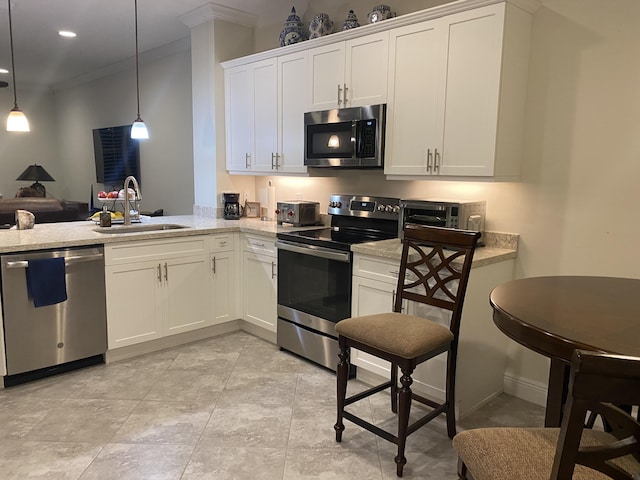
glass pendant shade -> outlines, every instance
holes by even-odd
[[[11,111],[7,119],[6,131],[15,132],[30,132],[30,128],[29,123],[25,115],[18,107],[14,107]]]
[[[146,126],[142,119],[139,116],[132,125],[131,130],[131,139],[149,139],[149,134]]]

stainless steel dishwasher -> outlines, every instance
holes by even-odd
[[[103,246],[92,246],[1,255],[2,301],[7,373],[3,383],[7,386],[72,368],[82,363],[95,363],[103,361],[107,346],[106,311]],[[66,282],[67,300],[56,304],[36,308],[27,288],[27,268],[31,259],[65,258],[64,278]]]

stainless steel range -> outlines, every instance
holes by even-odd
[[[338,347],[335,323],[351,316],[351,286],[352,260],[351,245],[366,242],[397,238],[400,202],[397,198],[345,195],[332,195],[327,210],[331,217],[331,227],[278,234],[276,245],[278,249],[278,311],[277,342],[280,347],[309,359],[332,370],[336,370]]]

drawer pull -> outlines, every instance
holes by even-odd
[[[164,264],[164,275],[165,281],[169,282],[168,281],[168,265],[166,261]]]

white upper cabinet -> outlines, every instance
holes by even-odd
[[[442,143],[443,121],[443,104],[440,93],[443,88],[444,77],[441,73],[444,60],[438,36],[438,21],[429,21],[396,29],[391,32],[389,56],[389,93],[387,111],[385,173],[401,175],[423,175],[427,173],[427,159],[435,154],[434,150]]]
[[[311,92],[311,101],[310,110],[323,110],[335,108],[351,107],[385,103],[387,95],[387,80],[386,76],[389,32],[385,31],[346,41],[315,48],[309,49],[309,64]]]
[[[227,170],[237,173],[259,174],[264,173],[305,173],[306,169],[303,164],[303,146],[304,140],[303,115],[308,105],[307,60],[306,51],[281,57],[267,59],[225,70],[226,96]]]
[[[243,65],[225,70],[225,90],[226,130],[226,155],[227,169],[234,171],[250,171],[251,161],[253,154],[253,82],[252,77],[253,69],[252,65]]]
[[[277,173],[307,173],[304,164],[304,112],[308,110],[309,100],[307,52],[305,51],[278,57],[278,145],[274,165]]]
[[[331,35],[224,63],[226,88],[227,127],[227,169],[234,173],[304,173],[304,112],[387,103],[385,162],[384,172],[389,178],[442,177],[491,177],[513,180],[520,175],[532,15],[539,3],[535,0],[460,0],[451,3],[337,34],[343,40],[335,41]]]
[[[524,118],[531,14],[507,3],[501,3],[450,15],[390,31],[389,87],[385,173],[391,175],[514,177],[519,175]]]

